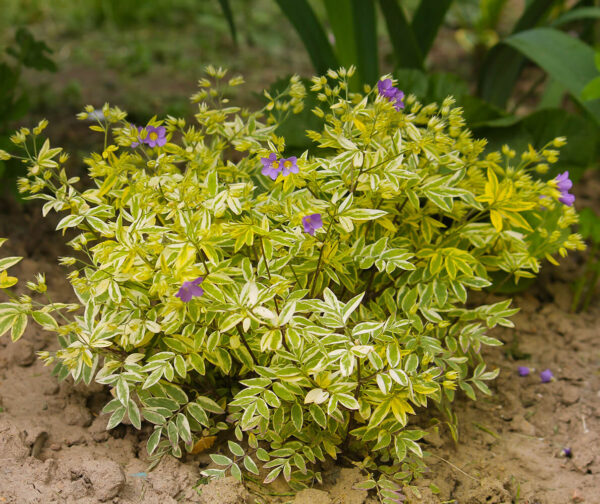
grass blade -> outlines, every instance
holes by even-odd
[[[224,15],[228,23],[233,41],[237,46],[237,32],[232,12],[230,7],[229,0],[218,0]]]
[[[330,68],[336,68],[339,66],[334,53],[321,24],[310,6],[306,0],[275,0],[284,14],[291,22],[306,48],[315,69],[318,73],[323,74]]]
[[[498,23],[503,10],[507,1],[508,0],[481,0],[480,7],[480,20],[481,18],[480,27],[482,29],[496,29]]]
[[[326,9],[329,22],[335,38],[335,50],[339,63],[346,68],[353,64],[357,65],[356,46],[354,34],[354,27],[353,12],[349,5],[347,0],[324,0],[324,4]]]
[[[379,0],[380,5],[386,24],[389,37],[393,47],[396,60],[397,67],[406,68],[423,69],[423,57],[415,36],[402,8],[397,2],[397,0]]]
[[[355,41],[356,45],[357,69],[363,83],[373,84],[379,79],[378,58],[378,49],[376,23],[375,0],[352,0],[351,4],[353,13]]]
[[[594,62],[594,50],[581,41],[555,29],[549,28],[536,28],[515,34],[505,39],[503,43],[515,49],[542,68],[550,77],[560,83],[571,95],[576,102],[591,115],[595,122],[600,126],[600,103],[596,101],[586,102],[581,99],[581,92],[588,83],[598,75]]]
[[[414,15],[412,23],[412,30],[420,48],[423,58],[425,58],[431,48],[448,10],[452,3],[452,0],[421,0],[421,1]]]
[[[552,6],[557,3],[557,0],[531,0],[528,4],[524,12],[521,17],[517,22],[513,30],[514,33],[528,29],[538,24],[543,20]]]

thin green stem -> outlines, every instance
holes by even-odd
[[[301,287],[301,285],[298,277],[293,266],[290,261],[290,263],[288,263],[288,265],[291,270],[293,274],[295,279],[298,286],[299,287]]]
[[[270,284],[272,281],[270,271],[267,260],[263,242],[262,237],[259,241],[261,249],[262,256],[264,261],[267,273],[269,280]],[[274,301],[277,314],[280,315],[280,312],[278,304],[276,297],[274,297],[273,300]]]
[[[316,286],[316,282],[321,268],[323,256],[323,252],[331,229],[333,224],[333,218],[331,218],[327,229],[325,238],[324,239],[320,251],[316,269],[312,278],[310,289],[310,297],[313,298],[314,296],[314,290]]]
[[[254,353],[248,343],[238,324],[238,325],[235,326],[240,337],[243,343],[250,354],[255,364],[258,364],[258,361]]]
[[[264,248],[262,237],[261,236],[260,243],[261,251],[267,272],[270,283],[271,283],[271,276]],[[286,351],[290,351],[285,338],[286,336],[286,330],[285,326],[281,326],[280,328],[282,332],[282,343]],[[278,317],[280,316],[280,311],[276,295],[273,298],[273,299]]]

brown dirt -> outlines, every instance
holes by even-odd
[[[588,312],[576,315],[568,313],[570,298],[569,285],[581,269],[582,256],[567,259],[559,269],[547,266],[535,286],[515,300],[522,311],[514,317],[517,330],[500,329],[492,332],[508,345],[485,351],[489,368],[501,368],[500,376],[492,385],[493,396],[474,402],[461,398],[454,404],[460,421],[460,442],[456,446],[441,423],[438,435],[428,423],[431,434],[427,439],[429,473],[418,483],[419,495],[407,495],[407,502],[431,504],[450,501],[462,504],[525,504],[600,503],[600,353],[598,349],[600,305],[596,300]],[[145,440],[149,432],[124,425],[105,433],[106,418],[98,413],[109,396],[101,386],[74,386],[70,380],[58,384],[48,369],[35,359],[35,351],[56,346],[53,337],[31,326],[18,344],[12,344],[6,336],[0,342],[0,503],[91,503],[108,502],[116,504],[185,502],[207,504],[229,504],[261,502],[305,504],[375,504],[375,497],[353,487],[360,479],[359,470],[331,465],[324,473],[326,484],[321,488],[306,490],[293,497],[279,481],[271,487],[271,493],[288,493],[259,499],[230,478],[194,489],[206,455],[183,462],[167,458],[153,472],[146,474]],[[0,211],[0,236],[11,239],[1,248],[2,255],[22,255],[27,257],[10,271],[24,281],[37,272],[45,272],[51,297],[62,302],[74,299],[55,258],[67,254],[49,225],[40,223],[39,207],[31,206],[22,211],[5,205]],[[600,183],[595,173],[583,181],[577,204],[595,203]],[[516,362],[506,351],[517,336],[519,351],[531,357]],[[546,385],[540,382],[539,371],[550,368],[556,379]],[[518,377],[517,365],[536,368],[529,377]],[[572,459],[560,454],[567,447],[572,449]]]

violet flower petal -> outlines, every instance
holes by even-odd
[[[192,281],[184,282],[178,291],[175,296],[179,298],[184,302],[189,302],[193,297],[197,296],[201,296],[204,294],[204,290],[198,285],[203,281],[203,277],[198,277]]]
[[[566,171],[565,172],[556,176],[555,180],[557,184],[557,188],[558,188],[560,192],[565,192],[571,189],[573,185],[572,181],[569,178],[569,173],[570,172]]]
[[[404,92],[396,88],[392,84],[391,79],[387,79],[378,81],[378,91],[380,95],[388,99],[394,106],[397,111],[405,107],[403,102],[404,96]]]
[[[559,198],[559,201],[567,206],[573,206],[575,200],[575,196],[567,192],[563,192]]]
[[[277,163],[277,154],[272,152],[268,158],[261,158],[260,162],[264,165],[261,171],[262,175],[269,176],[272,180],[276,180],[281,170],[281,163]]]
[[[304,230],[304,231],[312,236],[314,236],[314,229],[312,226],[311,220],[310,216],[306,216],[302,218],[302,222]]]
[[[292,156],[292,157],[280,160],[279,164],[279,168],[282,172],[282,175],[285,176],[289,175],[291,173],[298,173],[299,169],[297,165],[297,156]]]

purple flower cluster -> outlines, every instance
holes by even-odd
[[[302,220],[304,231],[314,237],[315,230],[321,228],[323,225],[322,216],[316,212],[315,214],[304,216]]]
[[[561,194],[559,201],[564,204],[568,206],[572,206],[575,199],[574,195],[573,195],[568,192],[572,187],[573,183],[569,178],[569,172],[567,171],[563,173],[558,175],[555,179],[557,187]]]
[[[261,158],[261,162],[263,166],[261,173],[266,176],[269,176],[272,180],[276,180],[280,173],[285,177],[291,173],[298,173],[299,169],[297,165],[297,157],[295,156],[278,160],[276,153],[271,153],[268,158]]]
[[[198,285],[203,282],[203,277],[199,277],[191,281],[184,282],[178,291],[175,296],[179,298],[184,302],[189,302],[193,297],[197,296],[201,296],[204,294],[204,290]]]
[[[403,91],[396,88],[392,85],[392,79],[385,79],[379,81],[377,85],[379,94],[387,99],[394,104],[395,109],[398,111],[404,108],[404,102],[403,104],[404,95]]]
[[[138,146],[142,143],[144,143],[151,147],[162,146],[166,145],[166,130],[164,126],[155,127],[153,126],[147,126],[146,128],[138,127],[138,141],[132,143],[130,147],[134,148]],[[142,140],[141,136],[143,131],[147,132],[145,136]]]

